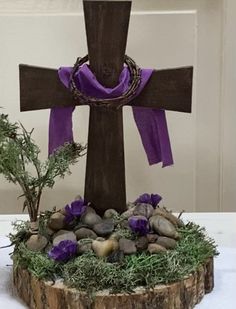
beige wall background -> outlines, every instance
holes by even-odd
[[[125,153],[126,165],[127,198],[131,201],[144,192],[156,192],[162,195],[164,205],[176,211],[184,209],[188,211],[234,211],[236,196],[234,188],[236,181],[236,168],[234,160],[236,153],[236,143],[232,138],[235,127],[235,64],[234,57],[236,49],[233,29],[235,25],[236,3],[232,0],[148,0],[134,0],[129,32],[127,51],[142,67],[166,68],[187,65],[194,65],[194,80],[193,111],[192,115],[171,112],[167,113],[170,134],[175,162],[173,167],[163,169],[159,166],[149,167],[141,143],[130,109],[124,108]],[[72,65],[78,55],[86,55],[86,41],[81,0],[5,1],[0,0],[0,104],[13,121],[21,121],[28,129],[35,128],[34,137],[42,149],[41,157],[46,159],[49,110],[23,113],[19,113],[19,97],[18,64],[24,63],[56,68],[62,65]],[[72,175],[63,180],[59,180],[53,190],[46,190],[43,195],[42,208],[60,207],[73,199],[75,195],[83,193],[86,159],[82,158],[78,165],[72,168]],[[16,200],[20,193],[18,187],[8,183],[0,175],[0,213],[21,213],[22,200]],[[88,124],[88,107],[78,107],[74,116],[74,131],[76,140],[86,144]]]

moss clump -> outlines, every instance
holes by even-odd
[[[83,291],[87,291],[90,295],[98,291],[106,289],[113,293],[124,292],[132,292],[137,286],[143,286],[151,288],[158,284],[165,283],[170,283],[182,279],[187,275],[194,271],[209,258],[218,255],[214,241],[207,237],[204,229],[192,223],[190,223],[179,229],[181,238],[174,250],[167,251],[169,252],[152,255],[144,252],[136,255],[125,256],[119,263],[109,263],[106,258],[98,258],[91,252],[82,255],[66,263],[57,263],[49,259],[46,254],[33,252],[27,249],[23,242],[16,248],[13,256],[17,266],[25,267],[38,278],[43,279],[62,278],[68,286],[76,288]]]
[[[34,252],[28,249],[27,248],[23,242],[17,247],[13,255],[14,265],[16,267],[20,266],[26,269],[39,279],[45,279],[54,280],[62,275],[63,265],[55,262],[53,260],[49,259],[47,255],[43,253]]]

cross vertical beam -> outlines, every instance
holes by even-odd
[[[113,208],[119,211],[125,210],[126,206],[125,175],[123,128],[123,122],[122,109],[118,110],[104,107],[90,107],[88,146],[85,185],[85,199],[94,203],[96,209],[99,213],[103,213],[107,208]],[[119,76],[123,67],[131,5],[131,1],[119,2],[95,1],[84,1],[84,13],[90,66],[98,81],[103,85],[107,87],[114,87],[118,82]]]

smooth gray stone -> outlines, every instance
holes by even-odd
[[[161,252],[165,252],[168,250],[164,247],[163,247],[160,245],[152,243],[153,244],[149,244],[148,246],[148,250],[150,254],[156,254]]]
[[[166,248],[167,249],[174,249],[176,247],[177,243],[174,239],[168,237],[162,236],[158,237],[158,238],[156,242],[156,244],[158,244]]]
[[[94,225],[93,228],[94,232],[98,235],[102,237],[110,235],[114,230],[114,224],[112,220],[108,219],[106,219]]]
[[[57,212],[53,214],[52,214],[48,222],[48,227],[53,230],[60,230],[64,228],[66,224],[65,221],[65,217],[62,213],[58,212]]]
[[[143,203],[140,203],[135,206],[133,214],[135,215],[139,215],[144,216],[147,218],[150,218],[152,216],[154,209],[152,205]]]
[[[132,208],[130,208],[121,214],[121,217],[125,219],[127,219],[132,216],[133,216],[134,208],[133,206]]]
[[[117,240],[113,239],[108,239],[103,241],[97,240],[93,240],[92,244],[92,248],[96,255],[100,257],[104,257],[108,256],[113,252],[117,250],[119,246]]]
[[[81,219],[82,223],[83,223],[87,225],[92,228],[94,225],[102,221],[102,218],[98,215],[95,213],[89,212],[84,215],[83,215]]]
[[[157,241],[158,237],[158,235],[156,234],[152,234],[150,233],[146,235],[147,238],[149,243],[155,243]]]
[[[74,232],[77,238],[77,240],[83,239],[85,238],[96,239],[97,237],[96,233],[92,230],[87,228],[81,227],[83,228],[80,228]]]
[[[35,252],[39,252],[41,251],[47,246],[48,242],[47,238],[41,235],[37,234],[33,235],[31,235],[29,239],[26,242],[26,247],[30,250]]]
[[[147,249],[148,247],[148,238],[146,236],[142,236],[138,238],[135,242],[136,247],[138,251],[143,251]]]
[[[150,223],[151,228],[157,233],[162,236],[166,236],[171,238],[178,239],[179,237],[179,235],[175,227],[170,221],[163,217],[158,215],[154,215],[156,216],[152,216],[149,221]]]
[[[77,250],[78,254],[83,254],[87,252],[92,251],[92,242],[83,243],[79,241],[78,242],[78,248]]]
[[[55,246],[59,244],[62,241],[66,240],[75,241],[75,242],[77,241],[76,236],[73,232],[69,231],[65,232],[55,237],[54,237],[53,241],[53,245]]]
[[[125,255],[135,254],[137,251],[137,247],[136,249],[135,243],[134,241],[127,239],[123,238],[119,240],[119,249],[124,252]]]
[[[114,209],[107,209],[104,213],[103,217],[105,218],[103,219],[110,219],[119,215],[117,211]]]

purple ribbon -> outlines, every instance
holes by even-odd
[[[166,119],[164,110],[160,110],[141,107],[132,107],[135,121],[150,165],[162,162],[164,167],[173,164],[173,160]],[[124,67],[119,78],[119,82],[117,86],[113,88],[108,88],[104,87],[99,83],[94,75],[90,70],[88,65],[84,64],[76,74],[75,79],[76,85],[81,91],[87,95],[103,99],[115,97],[119,96],[127,90],[129,86],[130,77],[130,73],[127,67]],[[49,127],[49,154],[52,154],[54,150],[68,142],[73,142],[73,132],[72,115],[75,107],[56,107],[51,109]],[[58,72],[61,81],[68,89],[69,85],[70,75],[72,68],[70,67],[61,67]],[[153,70],[149,69],[141,69],[141,82],[138,90],[136,96],[142,91],[152,74]]]

